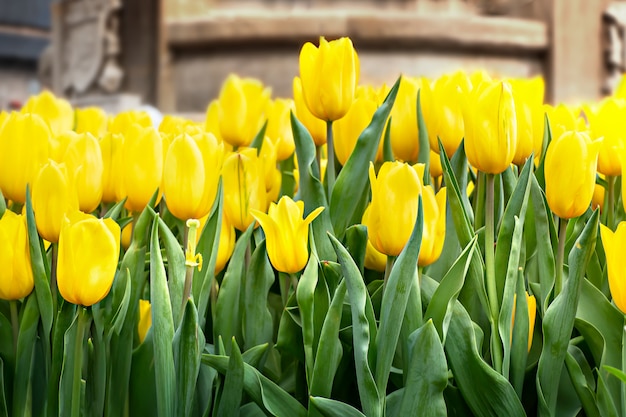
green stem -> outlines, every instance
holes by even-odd
[[[51,255],[50,286],[52,297],[53,307],[54,311],[57,311],[58,296],[57,295],[58,290],[57,285],[57,271],[58,249],[58,243],[51,243]]]
[[[335,181],[335,162],[334,149],[333,138],[332,121],[327,121],[327,154],[326,179],[328,194],[327,192],[327,197],[330,202],[330,200]]]
[[[89,323],[89,314],[86,308],[79,306],[78,309],[78,325],[74,348],[74,371],[72,383],[71,417],[79,417],[81,414],[81,391],[82,369],[83,343],[87,327]]]
[[[186,303],[191,294],[191,292],[194,269],[199,266],[201,267],[201,263],[196,262],[196,244],[197,232],[200,222],[196,219],[188,219],[185,224],[185,230],[184,234],[186,239],[186,250],[185,254],[186,260],[185,264],[186,266],[185,280],[183,292],[182,304],[181,309],[184,309]]]
[[[385,270],[384,279],[384,286],[386,286],[392,269],[395,262],[396,257],[394,256],[387,256],[386,266]]]
[[[556,263],[556,267],[555,288],[554,297],[556,298],[561,291],[563,286],[563,282],[562,282],[565,246],[567,229],[568,219],[558,219],[559,224],[558,245]]]
[[[13,335],[13,343],[15,355],[17,358],[17,349],[19,330],[18,310],[17,305],[17,300],[11,300],[9,304],[10,304],[10,311],[12,327]]]
[[[614,205],[615,195],[614,191],[615,177],[613,176],[607,176],[606,178],[608,185],[607,218],[607,225],[613,232],[614,228],[614,209],[615,211]]]
[[[283,272],[279,273],[279,278],[281,285],[281,297],[284,308],[286,306],[289,298],[289,292],[291,284],[291,277],[288,275],[290,274],[282,273]]]
[[[489,301],[491,317],[491,343],[493,364],[496,371],[501,372],[502,360],[502,353],[498,326],[499,308],[495,271],[495,259],[494,240],[495,232],[494,209],[494,196],[495,178],[494,174],[485,174],[486,180],[486,195],[485,218],[485,254],[487,290]]]

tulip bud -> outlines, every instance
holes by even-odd
[[[548,147],[545,160],[545,191],[548,203],[552,211],[561,218],[567,219],[577,217],[584,213],[590,205],[593,196],[596,174],[596,166],[601,140],[592,141],[586,133],[570,131],[553,140]]]
[[[418,266],[426,266],[435,262],[441,254],[445,238],[446,224],[446,187],[440,189],[436,196],[432,186],[424,186],[422,189],[424,224],[422,234],[422,239],[418,261]]]
[[[608,279],[610,291],[614,304],[626,315],[626,277],[624,274],[626,270],[626,259],[623,255],[623,250],[626,246],[626,222],[622,221],[617,227],[616,231],[612,233],[611,229],[601,224],[600,229],[602,242],[606,256],[606,263],[608,271]]]
[[[532,346],[532,342],[536,317],[536,299],[534,295],[530,295],[527,291],[525,292],[528,310],[528,321],[529,327],[528,344],[527,349],[529,353]],[[512,342],[512,338],[515,321],[516,313],[516,303],[517,295],[515,293],[512,314],[511,333],[510,337]]]
[[[100,145],[97,139],[89,133],[78,134],[78,137],[68,145],[64,158],[72,184],[77,193],[79,202],[79,209],[84,212],[89,213],[95,210],[102,200],[103,188],[103,175],[104,171],[103,160]]]
[[[110,291],[117,268],[120,250],[120,226],[111,219],[98,219],[92,216],[79,212],[74,212],[64,219],[59,240],[57,272],[57,281],[59,292],[66,301],[85,306],[90,306],[102,300]]]
[[[7,209],[4,214],[0,219],[0,259],[1,270],[0,268],[0,299],[7,300],[18,300],[30,294],[34,287],[34,279],[31,264],[26,222],[24,216],[16,214]]]
[[[295,108],[294,101],[289,99],[275,99],[268,108],[268,122],[266,132],[266,136],[270,138],[277,145],[277,151],[276,160],[283,161],[289,158],[294,153],[295,145],[291,125],[290,114]]]
[[[124,142],[124,137],[120,134],[108,133],[99,141],[103,162],[103,172],[102,179],[103,183],[102,188],[103,188],[102,201],[108,203],[120,201],[124,198],[123,191],[122,164],[122,150]]]
[[[66,100],[56,97],[50,92],[46,90],[37,95],[31,96],[21,109],[21,113],[26,114],[36,114],[42,118],[48,125],[53,135],[57,135],[69,130],[73,130],[74,126],[74,111],[70,103]]]
[[[265,210],[266,204],[266,190],[262,164],[257,154],[257,149],[246,148],[228,156],[224,162],[222,173],[224,190],[224,213],[230,222],[237,230],[244,231],[254,220],[249,209],[255,209],[261,211]]]
[[[283,196],[277,204],[272,203],[267,214],[257,210],[252,210],[252,215],[260,224],[266,236],[268,257],[276,270],[287,273],[296,273],[304,268],[308,260],[308,239],[309,225],[325,208],[319,207],[312,211],[303,221],[304,205],[302,201],[294,202],[289,196]]]
[[[141,111],[126,111],[120,113],[108,120],[108,132],[113,133],[126,135],[131,129],[133,125],[137,124],[145,128],[153,126],[152,121],[148,113]]]
[[[419,151],[419,140],[417,120],[417,95],[422,81],[415,78],[407,77],[402,77],[394,105],[391,111],[391,129],[390,133],[391,145],[394,155],[399,159],[406,162],[416,162]]]
[[[216,275],[220,273],[224,268],[232,255],[234,251],[236,240],[236,235],[235,228],[228,223],[226,216],[222,216],[222,220],[218,247],[218,251],[214,273]]]
[[[622,149],[626,147],[626,133],[624,130],[623,122],[626,118],[626,101],[620,99],[608,98],[601,104],[596,113],[586,112],[590,122],[590,127],[593,137],[598,138],[603,138],[599,153],[597,171],[605,175],[614,176],[621,176],[622,170],[620,157]]]
[[[326,122],[316,117],[311,113],[306,104],[303,96],[302,87],[302,82],[299,77],[295,77],[293,81],[293,93],[295,105],[295,114],[297,118],[306,128],[311,135],[316,146],[318,147],[324,145],[326,142],[327,129]]]
[[[350,39],[345,37],[328,42],[324,37],[320,37],[319,49],[309,42],[303,45],[299,56],[300,77],[302,81],[302,89],[305,103],[311,113],[319,119],[326,121],[333,121],[343,118],[348,111],[354,99],[359,79],[360,67],[358,56]]]
[[[369,214],[365,224],[368,229],[368,237],[374,248],[380,252],[389,256],[398,256],[406,244],[414,227],[417,217],[419,196],[421,192],[421,182],[415,168],[407,164],[396,161],[397,162],[386,162],[381,166],[377,178],[372,164],[370,164],[369,175],[371,185],[372,197]]]
[[[532,79],[515,79],[509,81],[511,85],[515,100],[515,111],[517,127],[517,145],[513,162],[517,165],[523,165],[526,159],[533,153],[535,158],[540,156],[543,144],[544,128],[544,111],[543,107],[544,93],[544,80],[540,77],[536,77]]]

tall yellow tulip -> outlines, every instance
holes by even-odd
[[[608,270],[608,278],[611,295],[616,306],[626,315],[626,275],[624,274],[626,270],[626,259],[623,255],[623,248],[626,247],[626,222],[623,221],[619,223],[615,232],[602,224],[600,225],[601,237],[606,257],[606,262]]]
[[[70,103],[66,100],[56,97],[50,92],[46,90],[37,95],[31,96],[21,109],[22,114],[36,114],[42,118],[49,126],[53,134],[56,135],[69,130],[73,130],[74,126],[74,111]]]
[[[31,265],[26,223],[24,216],[15,214],[7,209],[4,214],[0,219],[0,259],[0,269],[0,299],[7,300],[18,300],[30,294],[34,287],[34,280]]]
[[[463,111],[465,130],[465,149],[469,163],[481,171],[488,174],[498,174],[506,170],[512,163],[517,147],[517,128],[515,108],[512,90],[509,83],[503,81],[490,83],[484,82],[475,87],[466,99],[463,106]]]
[[[570,131],[553,140],[548,147],[545,160],[545,190],[548,203],[552,211],[561,218],[566,219],[577,217],[584,213],[590,205],[593,196],[596,174],[596,166],[601,140],[592,141],[586,133]]]
[[[390,114],[391,120],[391,129],[390,133],[391,145],[394,155],[399,159],[406,162],[416,162],[419,151],[419,141],[417,121],[417,94],[422,82],[415,78],[403,76],[401,80],[397,96]]]
[[[122,151],[124,140],[123,134],[108,133],[99,141],[103,162],[103,176],[102,174],[103,188],[102,201],[106,203],[115,202],[119,201],[124,198],[123,191],[123,187],[122,168],[123,164],[122,159]]]
[[[319,43],[319,48],[309,42],[305,43],[300,52],[299,60],[300,76],[302,83],[302,89],[305,103],[312,114],[319,119],[326,121],[334,121],[343,118],[350,108],[354,99],[359,79],[360,69],[359,59],[351,40],[345,37],[329,42],[322,36]]]
[[[545,103],[544,110],[548,117],[550,125],[552,138],[557,138],[567,131],[586,131],[587,129],[585,121],[579,114],[574,111],[574,109],[563,104],[554,107]]]
[[[73,141],[69,144],[65,153],[64,158],[73,186],[77,192],[80,210],[87,213],[94,211],[98,206],[102,200],[103,188],[103,176],[104,170],[103,159],[99,141],[89,133],[83,133],[78,135],[77,139]]]
[[[34,114],[27,114],[11,113],[0,131],[0,188],[5,198],[21,204],[25,203],[26,185],[32,184],[43,165],[48,161],[49,153],[50,129],[40,117]]]
[[[405,163],[397,162],[385,162],[381,167],[377,177],[374,170],[373,164],[370,164],[369,173],[372,194],[372,198],[368,217],[364,223],[368,229],[368,237],[374,248],[380,252],[389,256],[398,256],[406,244],[410,236],[417,218],[419,196],[422,188],[420,179],[416,168]]]
[[[325,208],[320,206],[303,219],[304,205],[302,201],[294,202],[289,196],[283,196],[277,204],[272,203],[267,214],[257,210],[252,210],[252,215],[260,224],[266,236],[268,257],[276,270],[287,273],[295,273],[303,269],[308,260],[308,239],[309,225]]]
[[[358,139],[363,130],[368,126],[378,106],[376,102],[366,97],[358,97],[353,103],[347,114],[341,119],[333,123],[334,147],[336,156],[341,165],[345,164],[355,148]],[[382,150],[383,142],[382,137],[379,142],[379,149]]]
[[[222,221],[219,240],[218,249],[214,273],[216,275],[223,270],[234,251],[236,240],[236,234],[235,229],[228,221],[226,216],[222,216]]]
[[[223,147],[212,134],[200,134],[193,136],[183,133],[175,138],[170,146],[165,160],[163,184],[163,191],[168,208],[173,215],[183,220],[192,219],[199,219],[209,213],[216,197],[217,189],[223,157]]]
[[[86,306],[90,306],[102,300],[110,291],[118,264],[120,249],[120,239],[121,233],[119,225],[111,219],[98,219],[92,216],[79,212],[74,212],[64,219],[59,240],[57,272],[57,282],[59,291],[63,298],[71,303]]]
[[[421,244],[418,261],[418,266],[426,266],[435,262],[441,254],[445,238],[446,224],[446,187],[441,188],[436,195],[432,186],[429,185],[422,187],[424,221]]]
[[[147,112],[132,110],[119,113],[116,116],[109,119],[107,128],[109,133],[123,134],[127,134],[133,125],[137,124],[145,128],[152,126],[152,121]]]
[[[517,145],[513,162],[518,165],[523,165],[526,159],[532,154],[536,157],[539,157],[542,149],[544,132],[544,113],[543,104],[545,88],[543,78],[539,77],[529,79],[514,79],[509,81],[511,85],[515,100],[515,111],[517,126]]]
[[[316,146],[318,147],[327,143],[327,129],[326,122],[314,116],[308,108],[305,102],[302,90],[302,82],[299,77],[295,77],[293,81],[293,93],[295,105],[295,114],[297,118],[306,128],[311,135]]]

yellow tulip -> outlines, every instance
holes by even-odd
[[[453,74],[439,77],[432,85],[427,80],[422,83],[420,96],[422,112],[428,133],[431,150],[439,154],[438,138],[442,143],[450,159],[458,147],[464,135],[464,124],[461,103],[461,96],[470,90],[470,80],[464,72],[460,71]]]
[[[139,342],[143,343],[148,332],[152,325],[151,304],[149,300],[139,299],[139,317],[138,328]]]
[[[272,102],[268,108],[268,122],[266,132],[266,136],[273,140],[277,145],[277,153],[276,157],[278,161],[283,161],[289,158],[294,153],[295,147],[290,118],[290,114],[295,108],[294,100],[289,99],[277,99]]]
[[[31,96],[21,109],[22,114],[36,114],[42,118],[48,125],[55,136],[68,130],[73,130],[74,126],[74,111],[70,103],[66,100],[56,97],[50,92],[46,90],[35,96]]]
[[[368,238],[366,245],[366,250],[364,264],[365,268],[380,272],[384,272],[386,268],[387,256],[375,249]],[[369,204],[363,213],[362,220],[362,224],[367,224],[369,216],[370,206]]]
[[[429,169],[431,177],[436,178],[442,175],[443,171],[439,154],[436,153],[431,150],[430,154]]]
[[[79,209],[84,212],[89,213],[95,210],[102,200],[103,188],[103,176],[104,170],[103,159],[100,145],[97,139],[89,133],[78,134],[76,139],[69,144],[65,153],[64,158],[71,181],[71,182],[77,193],[79,202]]]
[[[445,238],[446,226],[446,187],[442,187],[436,195],[431,185],[422,187],[423,210],[424,220],[421,244],[418,261],[418,266],[426,266],[435,262],[441,254]]]
[[[623,255],[623,248],[626,247],[626,222],[623,221],[619,223],[615,232],[602,224],[600,226],[601,236],[602,242],[606,256],[606,261],[608,272],[609,288],[614,304],[626,315],[626,277],[624,273],[626,270],[626,259]]]
[[[224,213],[227,217],[229,222],[238,230],[245,231],[250,224],[255,221],[250,212],[252,208],[263,212],[266,207],[266,191],[262,163],[257,154],[257,149],[246,148],[228,156],[224,162],[222,172],[224,191]]]
[[[407,164],[396,161],[397,162],[385,162],[381,167],[377,178],[372,164],[370,164],[369,173],[372,195],[369,215],[364,224],[368,227],[368,237],[374,248],[380,252],[389,256],[398,256],[406,244],[410,236],[417,218],[418,204],[422,186],[417,169]]]
[[[465,101],[463,108],[465,131],[465,149],[469,163],[481,171],[488,174],[498,174],[506,170],[511,164],[515,155],[517,144],[517,129],[514,100],[510,85],[506,82],[495,82],[493,83],[483,83],[473,89]]]
[[[299,61],[300,75],[304,100],[310,112],[319,119],[326,121],[334,121],[343,118],[350,108],[354,99],[359,79],[360,67],[358,56],[350,39],[345,37],[329,42],[322,36],[319,43],[319,48],[308,42],[304,44],[300,52]]]
[[[345,164],[353,151],[356,145],[358,138],[362,132],[369,124],[378,106],[376,102],[365,97],[358,97],[353,103],[347,114],[341,119],[332,124],[333,132],[335,154],[341,165]],[[378,148],[382,153],[383,141],[382,137],[379,142]]]
[[[530,295],[527,291],[525,292],[528,309],[528,321],[529,327],[528,344],[527,348],[529,353],[532,346],[532,342],[536,317],[536,299],[534,295]],[[516,312],[516,302],[517,294],[514,294],[514,300],[512,314],[511,333],[510,337],[512,342],[512,337],[515,320]]]
[[[64,162],[66,152],[70,144],[79,138],[79,134],[73,131],[66,131],[58,135],[51,136],[49,144],[49,157],[56,162],[60,163]]]
[[[544,132],[544,113],[543,104],[545,87],[543,78],[539,77],[529,79],[514,79],[509,81],[511,85],[515,101],[515,111],[517,126],[517,145],[513,162],[517,165],[523,165],[526,160],[532,153],[535,157],[539,157],[542,149]]]
[[[6,121],[0,131],[0,188],[5,198],[21,204],[25,203],[26,184],[32,184],[43,165],[48,162],[49,152],[50,130],[46,124],[39,116],[32,114],[26,114],[12,113]]]
[[[302,89],[302,83],[300,77],[295,77],[293,81],[293,92],[295,107],[295,114],[297,118],[306,128],[311,135],[316,146],[318,147],[327,143],[327,127],[326,122],[314,116],[308,108],[304,100]]]
[[[122,134],[108,133],[99,141],[103,162],[103,173],[102,177],[103,183],[103,188],[102,201],[106,203],[115,202],[119,201],[124,198],[123,192],[122,163],[122,150],[124,142],[124,138]]]
[[[152,121],[150,117],[145,111],[128,111],[122,112],[109,119],[107,128],[109,133],[123,134],[127,134],[133,125],[137,124],[143,127],[152,127]]]
[[[604,100],[597,110],[597,113],[586,112],[590,122],[590,127],[593,137],[598,138],[603,138],[599,153],[597,171],[605,175],[612,176],[617,176],[621,175],[622,171],[620,156],[622,150],[626,145],[626,133],[624,130],[623,121],[626,120],[626,102],[622,99],[609,98]]]
[[[31,293],[34,287],[34,280],[31,265],[26,222],[24,216],[16,214],[7,209],[4,214],[0,219],[0,259],[0,269],[0,299],[7,300],[17,300],[27,296]]]
[[[121,231],[121,244],[123,249],[126,250],[130,247],[131,242],[132,238],[133,226],[133,222],[130,222],[124,226]]]
[[[176,136],[187,131],[187,127],[194,126],[193,122],[183,117],[170,115],[165,115],[161,121],[158,128],[159,133],[164,134],[172,135]]]
[[[102,300],[109,292],[114,278],[118,263],[120,250],[120,237],[121,233],[119,225],[111,219],[101,219],[79,212],[73,212],[63,222],[59,240],[57,271],[57,281],[59,292],[66,301],[85,306],[90,306]]]
[[[394,155],[399,159],[406,162],[416,162],[419,151],[419,141],[417,121],[417,94],[422,82],[418,79],[404,76],[401,80],[398,92],[390,115],[391,119],[391,129],[390,133],[391,145]]]
[[[37,228],[39,233],[45,240],[55,243],[59,241],[59,236],[63,220],[68,213],[78,210],[78,200],[76,191],[72,185],[71,180],[66,168],[65,164],[58,164],[51,159],[40,171],[33,185],[32,196],[33,211],[34,211]]]
[[[552,211],[561,218],[567,219],[577,217],[584,213],[590,205],[593,196],[596,174],[596,166],[601,140],[592,141],[586,133],[570,131],[553,140],[548,147],[545,160],[545,191],[548,203]]]
[[[325,208],[319,207],[312,211],[303,221],[304,205],[302,201],[294,202],[289,196],[283,196],[277,204],[272,203],[267,214],[258,210],[252,210],[252,214],[262,227],[266,236],[268,257],[276,270],[287,273],[295,273],[303,269],[308,260],[308,239],[309,225]]]
[[[222,139],[235,147],[249,146],[265,122],[265,112],[270,100],[271,90],[263,85],[261,81],[250,78],[241,78],[231,73],[225,81],[220,91],[218,112],[219,128]]]
[[[234,251],[236,240],[236,234],[235,229],[232,225],[228,223],[226,216],[222,216],[222,220],[218,248],[218,252],[214,272],[215,276],[223,270]]]
[[[555,107],[545,104],[544,106],[544,110],[548,117],[550,125],[552,138],[557,138],[567,131],[586,131],[587,129],[585,121],[578,113],[575,113],[573,109],[563,104],[560,104]]]
[[[213,205],[216,196],[223,156],[223,147],[212,134],[200,134],[193,136],[183,133],[175,138],[169,148],[164,166],[163,191],[168,208],[173,215],[182,220],[193,219],[199,219],[209,213]]]
[[[79,108],[75,110],[76,118],[76,126],[75,131],[78,133],[90,133],[97,138],[101,138],[107,131],[108,117],[104,111],[98,107],[89,107],[85,108]]]
[[[134,212],[142,212],[156,190],[161,186],[163,170],[163,145],[161,135],[152,127],[144,128],[136,124],[131,126],[125,137],[122,149],[122,165],[121,169],[122,187],[121,197],[127,196],[126,208]]]
[[[606,189],[601,185],[596,183],[594,185],[594,190],[592,198],[592,209],[599,208],[602,213],[603,210],[605,196],[605,193]]]
[[[273,140],[266,136],[262,145],[259,156],[263,169],[264,182],[266,192],[273,188],[275,180],[275,176],[277,160],[277,143]]]

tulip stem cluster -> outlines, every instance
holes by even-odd
[[[497,292],[495,272],[495,255],[494,240],[495,232],[494,209],[494,188],[495,178],[494,174],[486,174],[486,196],[485,219],[485,254],[486,272],[487,290],[490,308],[492,333],[491,336],[492,358],[494,367],[499,373],[501,371],[502,361],[502,354],[498,327],[499,307]]]
[[[563,271],[564,257],[566,237],[567,231],[568,219],[556,218],[559,224],[558,245],[556,263],[555,286],[554,297],[556,298],[561,291],[563,286]]]

